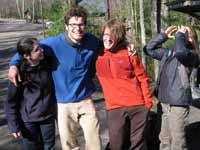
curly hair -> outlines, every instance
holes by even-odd
[[[64,17],[65,24],[68,25],[69,21],[70,18],[75,17],[82,17],[84,21],[85,25],[87,22],[87,13],[86,9],[82,8],[84,7],[78,6],[74,6],[67,12],[66,13]]]

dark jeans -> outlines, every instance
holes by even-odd
[[[54,150],[55,148],[55,121],[56,120],[52,119],[51,120],[39,122],[29,122],[23,123],[23,124],[21,128],[22,135],[23,139],[23,146],[24,150]]]
[[[110,144],[111,150],[141,150],[144,146],[144,132],[146,125],[147,120],[148,110],[143,104],[139,106],[125,107],[114,109],[108,111],[108,122],[109,132]]]

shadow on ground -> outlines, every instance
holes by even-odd
[[[186,132],[188,147],[189,150],[199,150],[200,148],[200,121],[198,122],[196,122],[189,124],[187,128],[186,127]]]

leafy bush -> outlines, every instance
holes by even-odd
[[[46,19],[54,22],[54,26],[51,28],[46,30],[46,34],[47,36],[51,36],[61,33],[65,31],[64,19],[64,15],[65,13],[68,9],[67,5],[62,1],[58,0],[55,0],[52,4],[51,8],[49,9],[44,10],[44,15]]]

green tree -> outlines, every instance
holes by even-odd
[[[55,0],[52,4],[50,9],[45,9],[44,12],[44,17],[49,20],[54,22],[54,26],[46,31],[47,36],[51,36],[61,33],[65,31],[64,21],[64,17],[63,17],[65,12],[68,10],[68,6],[60,0]]]

